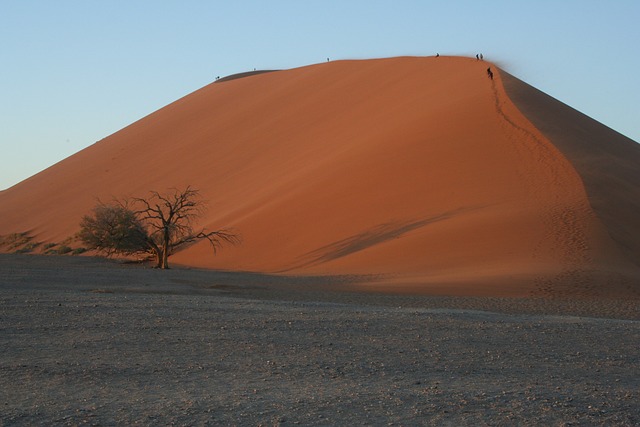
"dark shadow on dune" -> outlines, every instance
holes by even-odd
[[[613,239],[632,262],[640,265],[640,184],[640,145],[628,138],[520,80],[501,69],[502,81],[507,94],[517,107],[554,145],[570,161],[582,178],[591,206]]]
[[[220,83],[224,82],[238,79],[252,76],[267,73],[275,72],[281,70],[255,70],[257,71],[253,71],[238,73],[223,77],[215,81],[215,83]]]
[[[402,236],[407,233],[433,223],[449,219],[461,213],[475,208],[461,208],[431,217],[419,220],[405,221],[395,221],[381,224],[363,232],[319,248],[302,256],[299,262],[287,269],[280,271],[284,272],[299,268],[303,268],[320,264],[341,258]]]

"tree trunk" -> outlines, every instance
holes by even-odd
[[[162,264],[163,258],[160,248],[158,248],[158,249],[153,252],[155,252],[156,260],[156,268],[162,268]]]
[[[168,260],[168,250],[164,248],[162,258],[162,263],[161,268],[164,269],[169,269]]]
[[[162,255],[162,263],[161,268],[164,269],[169,269],[168,260],[170,240],[170,235],[168,227],[165,227],[161,249]]]

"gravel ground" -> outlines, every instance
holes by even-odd
[[[88,258],[0,255],[0,425],[509,425],[640,425],[640,325],[637,301],[619,301],[409,297],[332,292],[333,288],[354,278],[288,278],[191,270],[160,271]]]

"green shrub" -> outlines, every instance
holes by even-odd
[[[25,253],[31,250],[40,243],[35,244],[35,246],[29,247],[29,245],[33,238],[28,232],[23,232],[21,233],[14,233],[0,237],[0,246],[6,246],[9,250],[13,250],[16,252],[20,251],[21,253]]]
[[[32,242],[28,243],[25,243],[22,247],[18,247],[14,252],[14,253],[21,254],[30,253],[42,243],[40,242]]]
[[[69,247],[65,245],[62,245],[57,249],[56,253],[60,255],[66,254],[72,251],[72,248]]]

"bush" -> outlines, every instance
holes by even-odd
[[[19,254],[31,253],[31,252],[42,243],[38,242],[31,242],[23,245],[22,247],[15,250],[14,253]]]
[[[66,254],[72,251],[73,250],[69,247],[65,245],[61,245],[56,251],[57,254],[61,255]]]
[[[116,253],[130,254],[147,251],[148,247],[147,235],[144,227],[134,212],[121,205],[108,205],[100,204],[93,209],[93,215],[85,215],[80,224],[81,230],[78,234],[79,239],[89,248],[104,252],[108,255]]]
[[[40,242],[34,242],[33,237],[27,232],[20,233],[14,233],[4,236],[0,236],[0,246],[7,247],[9,251],[13,251],[15,253],[29,253],[34,249],[42,243]]]

